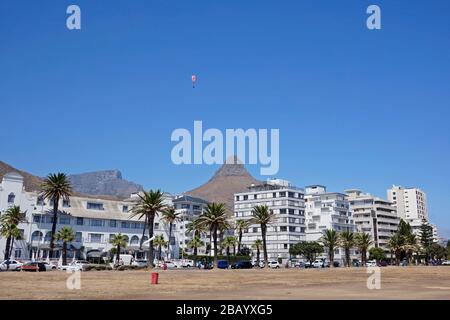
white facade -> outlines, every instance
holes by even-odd
[[[382,199],[360,191],[356,189],[352,189],[344,191],[345,192],[350,203],[350,208],[352,212],[356,227],[358,232],[369,233],[372,237],[374,243],[373,246],[382,248],[388,251],[387,244],[390,238],[397,230],[400,219],[397,216],[396,210],[390,201],[387,201]]]
[[[331,192],[327,192],[325,186],[315,185],[305,187],[306,195],[305,193],[306,231],[306,241],[319,241],[323,235],[323,231],[328,229],[337,231],[338,233],[346,231],[355,232],[356,228],[350,209],[350,205],[345,194]],[[339,262],[343,261],[345,257],[345,251],[341,248],[337,248],[335,251],[335,260]],[[351,250],[351,256],[356,254],[355,250]]]
[[[289,250],[290,246],[306,239],[305,232],[306,231],[305,220],[304,190],[290,185],[286,180],[269,180],[265,184],[248,186],[248,191],[235,194],[234,205],[234,215],[235,219],[243,219],[247,220],[252,218],[252,209],[258,205],[265,205],[276,214],[276,222],[268,226],[267,235],[267,248],[269,259],[276,259],[281,258],[283,262],[289,258]],[[244,230],[242,238],[242,245],[246,247],[251,248],[256,239],[262,239],[260,225],[252,224],[248,229]]]
[[[197,218],[201,214],[208,204],[206,200],[196,197],[186,195],[182,195],[173,199],[173,203],[176,213],[180,213],[180,220],[177,224],[177,230],[180,236],[179,243],[180,248],[185,252],[189,254],[193,254],[193,250],[188,247],[189,242],[193,239],[195,233],[191,232],[187,232],[187,226]],[[210,243],[210,238],[209,233],[202,233],[199,238],[203,241],[204,245],[203,247],[197,248],[197,255],[206,255],[207,253],[211,253],[211,249],[207,252],[206,248]]]
[[[416,220],[421,222],[424,218],[427,222],[429,220],[426,194],[418,188],[405,188],[398,186],[393,185],[392,188],[387,190],[387,197],[388,201],[392,202],[396,208],[398,217],[405,220]]]
[[[137,218],[130,218],[129,210],[135,205],[138,197],[133,194],[130,198],[122,201],[97,198],[72,196],[68,201],[60,200],[57,224],[57,231],[65,226],[73,229],[76,234],[76,239],[69,246],[68,256],[80,258],[100,258],[106,256],[112,246],[109,242],[111,236],[120,233],[128,237],[128,244],[124,251],[134,254],[139,258],[147,258],[148,245],[139,249],[144,226],[144,221]],[[8,208],[15,205],[20,207],[22,211],[26,211],[27,222],[17,225],[23,235],[21,241],[15,241],[12,257],[18,259],[47,258],[49,249],[53,216],[53,206],[50,201],[41,199],[36,192],[26,192],[23,187],[23,178],[15,173],[5,175],[0,186],[0,214],[4,214]],[[154,234],[161,234],[168,240],[168,226],[161,222],[159,216],[155,217]],[[172,257],[178,257],[178,232],[174,229],[171,249]],[[62,243],[56,243],[55,256],[59,257]],[[0,251],[3,255],[5,248],[5,239],[0,239]],[[169,195],[165,195],[165,203],[171,206],[173,198]],[[148,228],[146,230],[143,241],[148,239]],[[168,255],[167,251],[163,249],[163,256]]]

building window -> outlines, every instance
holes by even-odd
[[[66,225],[70,224],[70,217],[66,216],[60,216],[59,219],[59,224],[63,224]]]
[[[39,242],[41,241],[43,236],[42,232],[38,231],[34,231],[32,234],[32,241],[39,241]]]
[[[121,224],[121,228],[130,228],[130,223],[125,221],[122,221]]]
[[[89,241],[95,243],[101,243],[102,241],[102,234],[98,234],[90,233],[89,236]]]
[[[99,219],[91,219],[90,222],[90,226],[95,227],[103,227],[104,223],[103,225],[103,220]]]
[[[135,235],[133,236],[132,237],[130,243],[130,245],[138,245],[139,243],[139,237]]]
[[[40,206],[44,205],[44,200],[42,196],[39,196],[37,199],[36,205]]]
[[[110,220],[109,226],[113,228],[115,228],[117,225],[117,221],[115,220]]]
[[[13,204],[15,200],[15,195],[14,193],[10,193],[8,196],[8,204]]]
[[[124,205],[122,208],[122,212],[124,213],[128,213],[129,209],[128,210],[128,206]]]
[[[190,209],[190,204],[182,204],[181,207],[183,209]]]
[[[63,207],[67,208],[70,207],[70,201],[68,200],[63,200],[62,204],[62,208]]]
[[[82,233],[80,232],[76,232],[75,237],[75,242],[82,242]]]
[[[47,232],[47,235],[46,233],[44,241],[46,242],[50,242],[52,237],[51,234],[51,232]]]
[[[84,224],[84,220],[83,217],[77,217],[76,222],[77,225],[83,225]]]
[[[40,223],[41,220],[41,216],[39,215],[33,215],[33,222],[36,223]]]
[[[154,229],[158,230],[159,228],[159,223],[155,223],[154,225]]]
[[[98,203],[88,202],[87,205],[87,209],[96,210],[104,210],[103,203]]]
[[[287,231],[287,227],[285,226],[280,226],[280,232],[286,232]]]
[[[286,214],[287,210],[285,209],[280,209],[280,214]]]

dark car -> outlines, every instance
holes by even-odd
[[[23,270],[21,271],[36,272],[41,272],[46,271],[46,267],[44,263],[42,262],[28,262],[23,265],[21,269]]]
[[[253,266],[251,262],[249,261],[238,261],[238,262],[232,265],[231,268],[234,269],[251,269]]]
[[[220,269],[228,269],[229,265],[228,261],[226,260],[219,260],[218,263],[217,267]]]
[[[384,267],[388,266],[388,263],[385,261],[380,261],[378,264],[379,267]]]

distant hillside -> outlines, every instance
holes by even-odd
[[[246,191],[251,184],[257,184],[261,182],[251,176],[242,164],[237,162],[238,163],[230,164],[224,164],[220,169],[216,171],[212,178],[206,183],[192,190],[186,192],[185,194],[202,198],[211,202],[225,203],[230,210],[233,211],[234,193]]]
[[[71,180],[73,189],[73,195],[80,196],[95,197],[108,199],[127,198],[133,193],[143,190],[142,186],[138,184],[124,180],[120,171],[116,170],[111,170],[107,171],[101,171],[69,175],[69,179]],[[26,191],[39,191],[43,178],[35,176],[27,172],[15,168],[4,162],[0,161],[0,182],[4,175],[11,172],[16,172],[24,177],[24,185]]]
[[[4,175],[11,172],[16,172],[23,176],[24,177],[24,181],[25,189],[28,191],[35,191],[39,190],[39,187],[42,181],[42,178],[33,175],[24,171],[20,170],[17,169],[1,161],[0,162],[0,181],[2,180]]]
[[[143,187],[140,185],[123,179],[120,171],[116,170],[109,170],[105,171],[100,171],[78,174],[69,175],[72,184],[73,190],[80,194],[95,195],[104,195],[125,198],[129,197],[131,193],[142,191]]]

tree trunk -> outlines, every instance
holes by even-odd
[[[229,265],[230,263],[230,248],[228,245],[226,248],[226,252],[228,263]]]
[[[233,245],[233,255],[236,256],[236,247],[237,246]]]
[[[63,243],[62,253],[63,255],[62,259],[62,263],[63,265],[67,265],[67,243],[65,240]]]
[[[57,218],[59,202],[59,197],[55,197],[54,199],[53,197],[53,218],[51,234],[50,245],[49,258],[53,258],[54,250],[54,237],[56,232]]]
[[[330,264],[330,268],[334,267],[334,249],[335,248],[331,247],[329,249],[329,256]]]
[[[168,258],[170,259],[172,256],[170,249],[170,245],[172,230],[172,225],[174,224],[170,223],[169,226],[169,237],[167,246],[168,248]],[[182,238],[184,238],[183,236]]]
[[[118,266],[120,261],[120,245],[117,245],[116,261],[116,265]]]
[[[260,250],[258,246],[257,249],[257,266],[260,267]]]
[[[238,246],[238,251],[237,249],[238,255],[241,251],[241,245],[242,237],[243,233],[242,235],[242,230],[239,231]]]
[[[11,244],[11,237],[10,235],[7,239],[6,244],[6,246],[4,254],[4,260],[8,260],[9,259],[9,255]]]
[[[213,227],[212,235],[213,239],[214,251],[214,265],[216,269],[218,266],[218,260],[217,256],[218,252],[217,251],[217,228],[215,227]]]
[[[154,260],[153,253],[153,240],[151,240],[149,244],[148,264],[148,268],[154,268],[154,263],[153,258]],[[151,214],[149,218],[148,219],[149,239],[151,239],[153,237],[154,227],[154,214]]]
[[[146,220],[148,219],[146,215],[145,217],[144,227],[143,229],[142,236],[140,242],[139,250],[142,250],[142,248],[144,240],[145,233],[148,221]]]
[[[264,265],[265,267],[268,266],[268,256],[267,252],[266,235],[266,227],[265,225],[261,225],[262,238],[263,244],[264,261]]]
[[[350,250],[346,248],[345,251],[346,258],[347,262],[347,267],[350,267]]]

